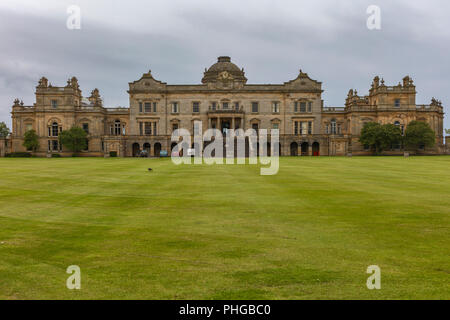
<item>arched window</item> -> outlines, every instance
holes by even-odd
[[[57,122],[53,122],[51,128],[51,136],[56,137],[58,136],[59,131],[59,127]]]
[[[395,120],[394,125],[400,128],[402,135],[404,134],[404,125],[400,125],[402,124],[398,121],[396,121]]]

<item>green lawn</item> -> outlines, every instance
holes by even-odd
[[[450,156],[436,157],[281,158],[280,172],[274,176],[260,176],[259,165],[176,166],[168,159],[103,159],[99,158],[35,159],[0,159],[0,299],[427,299],[450,299]],[[80,265],[82,276],[82,290],[68,290],[66,268],[70,265]],[[381,290],[368,290],[366,269],[370,264],[381,267]]]

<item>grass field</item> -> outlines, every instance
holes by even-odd
[[[37,159],[0,159],[0,299],[428,299],[450,299],[450,156],[436,157],[282,158],[278,176],[260,176],[258,165],[174,166],[169,159],[103,159],[97,158]],[[381,267],[381,290],[368,290],[366,269],[370,264]],[[66,268],[77,264],[81,269],[81,290],[68,290]]]

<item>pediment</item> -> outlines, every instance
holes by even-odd
[[[143,75],[139,80],[132,82],[129,83],[129,87],[130,91],[148,91],[165,89],[167,84],[158,80],[154,79],[154,78],[151,73],[151,70],[147,73],[143,74]]]
[[[321,90],[321,82],[314,80],[309,77],[307,73],[302,72],[302,70],[300,70],[299,74],[296,79],[289,81],[284,83],[284,85],[290,89],[310,90],[314,91],[317,90]]]

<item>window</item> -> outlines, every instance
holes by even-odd
[[[400,99],[396,99],[395,102],[395,107],[400,107]]]
[[[312,133],[312,123],[310,120],[308,123],[308,134],[311,135]]]
[[[90,140],[86,139],[86,143],[85,147],[83,151],[88,151],[89,149],[89,141]]]
[[[279,113],[279,102],[273,102],[272,105],[272,112],[275,113]]]
[[[56,109],[58,106],[58,101],[56,100],[51,100],[51,105],[53,109]]]
[[[114,130],[113,134],[116,135],[121,135],[121,125],[120,120],[116,120],[114,123]]]
[[[193,102],[193,113],[199,113],[200,111],[200,103],[198,102]]]
[[[173,131],[177,130],[179,126],[178,127],[178,123],[174,123],[173,125],[172,123],[172,131]]]
[[[51,131],[51,135],[49,136],[57,137],[59,132],[59,127],[57,123],[55,121],[53,124],[52,122]]]
[[[273,123],[272,127],[273,129],[278,130],[279,128],[279,124],[277,123]]]
[[[58,140],[52,140],[52,151],[57,151],[59,150],[58,145]]]
[[[308,126],[307,128],[308,124],[307,122],[302,122],[304,121],[300,122],[300,135],[305,135],[307,134]]]
[[[259,106],[258,102],[252,102],[252,111],[253,113],[257,113],[259,108]]]
[[[142,113],[143,111],[143,106],[142,102],[139,102],[139,112]]]
[[[239,102],[235,102],[234,106],[236,111],[239,111],[239,106],[240,108]]]
[[[312,112],[312,102],[308,102],[308,112]]]
[[[156,113],[157,109],[157,103],[155,102],[153,102],[153,112]]]
[[[179,111],[178,104],[177,102],[173,102],[172,105],[172,113],[178,113]]]
[[[333,119],[331,121],[331,134],[336,134],[336,121],[337,120]]]
[[[28,131],[32,130],[33,128],[32,124],[26,124],[25,126],[25,130]]]
[[[83,123],[82,126],[83,130],[88,134],[89,134],[89,124],[87,123]]]
[[[300,112],[305,113],[306,111],[306,102],[300,102]]]
[[[224,110],[227,110],[229,105],[228,102],[224,102],[223,105],[222,104]]]
[[[212,102],[211,108],[214,112],[217,108],[217,103],[216,102]]]
[[[145,122],[144,127],[144,131],[145,135],[151,135],[152,133],[152,123],[150,122]]]
[[[141,122],[139,122],[139,129],[140,135],[143,135],[143,123]]]
[[[298,102],[296,102],[298,101],[294,102],[294,112],[298,112]]]
[[[252,125],[252,129],[256,131],[258,131],[259,125],[258,127],[258,123],[253,123]]]
[[[144,109],[145,113],[150,113],[151,111],[151,103],[147,102],[144,104]]]
[[[294,135],[298,135],[299,130],[298,129],[298,123],[296,120],[294,123]]]

